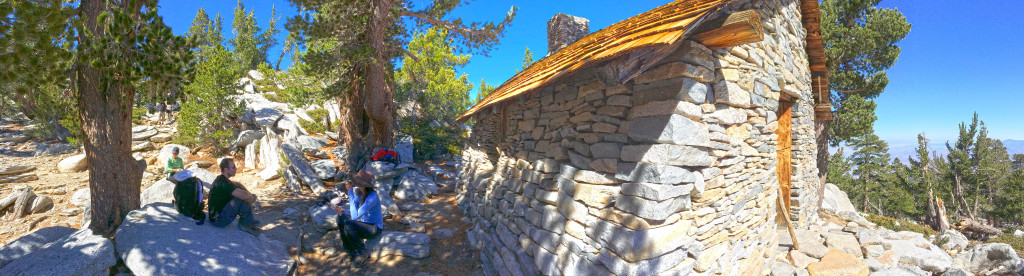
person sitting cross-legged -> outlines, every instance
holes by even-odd
[[[335,209],[339,214],[337,218],[342,242],[345,249],[348,253],[351,261],[357,266],[361,266],[368,258],[364,246],[364,239],[370,239],[380,235],[383,229],[383,220],[381,203],[377,193],[370,182],[372,178],[366,170],[360,170],[346,186],[349,199],[349,208],[347,217],[344,211],[338,207],[340,200],[332,202]]]
[[[177,182],[173,180],[173,175],[184,170],[183,165],[183,159],[179,155],[179,147],[172,147],[171,152],[171,157],[166,160],[166,164],[165,171],[168,180],[172,180],[172,182]]]
[[[259,222],[253,218],[252,205],[256,202],[257,197],[251,193],[240,183],[229,180],[236,174],[237,168],[232,158],[225,158],[220,162],[221,174],[214,181],[210,190],[209,203],[209,218],[213,225],[217,227],[227,227],[237,216],[239,219],[238,228],[257,237],[260,233]]]

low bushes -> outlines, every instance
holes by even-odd
[[[920,233],[926,236],[933,235],[938,235],[937,231],[932,230],[929,226],[918,224],[904,220],[888,217],[870,214],[865,218],[869,221],[887,229],[895,231],[908,231]]]

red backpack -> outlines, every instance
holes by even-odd
[[[396,151],[385,148],[376,148],[373,153],[371,157],[373,161],[384,161],[392,163],[398,163],[399,159],[398,153]]]

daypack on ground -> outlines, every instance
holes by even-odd
[[[399,163],[399,156],[397,152],[391,149],[379,147],[375,148],[371,157],[373,161],[383,161],[396,164]]]
[[[174,201],[173,202],[176,209],[179,213],[192,218],[199,222],[205,219],[206,215],[203,211],[205,204],[203,200],[203,191],[201,181],[195,177],[190,177],[177,183],[176,183],[173,192]]]

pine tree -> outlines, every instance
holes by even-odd
[[[486,79],[481,79],[480,86],[479,90],[477,94],[476,99],[478,102],[484,98],[485,98],[492,92],[496,89],[497,89],[497,86],[493,86],[488,84],[485,80]]]
[[[820,179],[826,179],[829,145],[835,146],[871,132],[870,126],[874,120],[874,105],[862,105],[866,101],[876,97],[883,92],[888,82],[885,71],[895,63],[901,51],[896,44],[909,33],[911,26],[900,12],[894,9],[884,9],[876,7],[881,0],[823,0],[819,6],[821,13],[821,34],[824,43],[834,117],[834,121],[815,121],[816,135],[821,136],[817,141],[818,154],[817,159]]]
[[[978,116],[975,112],[972,121],[969,127],[962,122],[959,126],[959,135],[957,141],[951,146],[947,141],[946,146],[949,152],[946,158],[948,162],[948,168],[947,179],[951,180],[952,184],[951,191],[953,201],[957,214],[974,219],[974,215],[970,208],[971,205],[967,202],[967,187],[971,185],[975,164],[971,157],[976,149],[976,136],[978,132]]]
[[[0,24],[4,39],[0,39],[0,83],[12,83],[27,89],[13,89],[17,93],[33,93],[27,87],[49,85],[66,86],[81,118],[82,143],[87,155],[92,207],[90,229],[97,234],[110,237],[128,212],[139,208],[139,198],[144,162],[136,160],[131,156],[131,109],[138,85],[144,80],[150,85],[171,91],[182,84],[189,74],[188,64],[191,60],[190,45],[183,37],[174,36],[157,13],[158,1],[127,1],[111,3],[94,0],[82,0],[78,3],[39,1],[0,1],[0,17],[18,24]],[[76,47],[65,47],[74,42]]]
[[[212,146],[217,149],[227,149],[234,136],[234,130],[240,127],[228,124],[235,121],[243,112],[242,108],[229,96],[237,94],[236,80],[241,76],[237,64],[227,50],[222,45],[202,46],[205,55],[201,57],[196,68],[196,74],[194,80],[183,89],[190,95],[190,100],[183,104],[178,120],[179,133],[175,138],[177,143],[193,146]]]
[[[238,1],[235,10],[234,8],[232,27],[234,37],[228,41],[232,48],[232,52],[236,61],[241,64],[242,70],[254,70],[258,68],[260,64],[267,63],[267,57],[266,53],[263,49],[265,45],[261,41],[263,38],[260,27],[256,25],[256,19],[252,11],[247,12],[242,2]]]
[[[983,215],[987,218],[994,218],[995,210],[999,208],[996,204],[1004,195],[1010,177],[1013,172],[1012,162],[1006,148],[1003,145],[1001,141],[995,139],[987,138],[987,129],[982,121],[982,129],[979,135],[977,167],[975,174],[974,203],[973,210],[976,215]],[[990,224],[995,224],[995,220],[990,220]]]
[[[882,176],[886,174],[886,170],[889,165],[889,156],[887,143],[881,140],[873,133],[856,137],[851,141],[850,145],[857,150],[850,157],[851,162],[856,168],[852,171],[856,176],[855,187],[848,191],[853,199],[860,202],[860,208],[866,212],[869,208],[873,207],[881,214],[881,206],[878,202],[872,203],[872,198],[877,198],[884,194],[881,189]]]
[[[405,84],[396,94],[396,98],[409,98],[419,103],[423,108],[425,122],[435,121],[454,126],[456,117],[466,111],[470,105],[468,92],[472,89],[473,85],[466,74],[457,75],[456,68],[463,66],[469,62],[470,55],[456,55],[451,44],[453,40],[444,29],[434,28],[422,33],[415,34],[408,45],[408,51],[415,55],[405,57],[402,62],[403,66],[394,74],[397,81]],[[405,93],[413,93],[408,96],[400,96]]]
[[[941,165],[936,161],[942,161],[942,159],[934,159],[929,154],[929,149],[928,145],[930,140],[926,138],[925,133],[920,133],[917,138],[919,144],[915,150],[915,156],[909,159],[910,166],[908,169],[908,175],[911,180],[908,184],[910,190],[915,198],[916,207],[915,214],[922,211],[924,212],[924,222],[938,232],[946,229],[949,225],[943,225],[943,221],[940,217],[936,197],[945,194],[939,185],[941,184],[939,178]]]
[[[531,52],[527,46],[524,53],[524,57],[522,63],[522,67],[514,72],[517,74],[521,72],[526,69],[534,63],[533,56]]]
[[[1006,180],[1005,184],[999,194],[995,201],[998,206],[993,212],[993,216],[998,220],[1011,223],[1019,223],[1024,220],[1024,167],[1018,164],[1024,164],[1024,154],[1015,154],[1013,158],[1013,163],[1018,165],[1012,169]]]
[[[401,55],[411,55],[404,47],[409,35],[403,20],[408,19],[415,22],[414,28],[422,31],[431,26],[445,29],[455,38],[452,44],[460,53],[476,51],[484,55],[496,44],[515,15],[514,7],[500,23],[464,23],[461,18],[450,18],[449,13],[463,2],[456,0],[436,0],[419,9],[413,9],[420,3],[407,0],[374,0],[352,1],[326,0],[289,0],[300,9],[300,13],[288,21],[289,31],[298,33],[299,43],[323,48],[308,47],[302,61],[309,66],[309,72],[321,79],[329,80],[328,93],[339,98],[340,111],[344,119],[340,122],[339,135],[354,159],[362,156],[364,151],[374,146],[392,147],[394,143],[394,134],[391,129],[393,121],[394,60]],[[357,160],[351,160],[355,164],[362,163]]]
[[[853,165],[847,157],[845,156],[843,148],[838,148],[837,152],[829,156],[829,169],[830,171],[826,183],[831,183],[836,185],[845,191],[851,190],[853,186],[853,178],[852,173]]]

